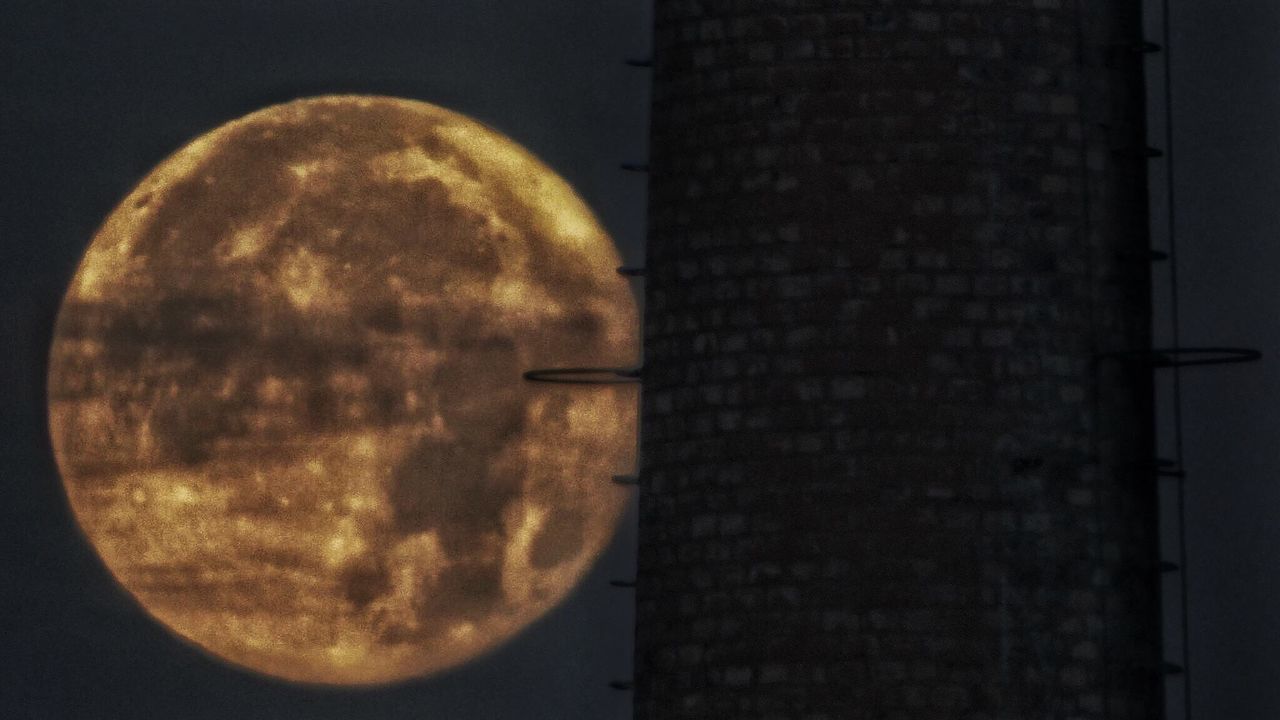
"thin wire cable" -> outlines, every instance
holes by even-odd
[[[1171,0],[1161,0],[1163,60],[1166,210],[1169,262],[1171,338],[1173,347],[1181,347],[1179,310],[1175,172],[1175,145],[1173,115],[1173,93],[1170,8]],[[1176,478],[1177,490],[1178,540],[1183,682],[1183,717],[1187,720],[1192,718],[1190,631],[1189,627],[1185,473]],[[1184,470],[1184,447],[1181,390],[1181,368],[1175,365],[1172,369],[1172,381],[1175,457],[1178,469]]]

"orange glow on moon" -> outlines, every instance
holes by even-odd
[[[478,123],[430,104],[382,97],[329,96],[273,106],[217,128],[166,159],[113,211],[93,239],[65,297],[55,330],[49,373],[50,430],[68,498],[83,531],[119,582],[165,627],[220,658],[274,676],[310,683],[369,684],[396,681],[459,665],[511,637],[567,596],[611,538],[627,496],[608,480],[634,463],[635,387],[529,385],[519,374],[533,367],[630,364],[637,355],[636,312],[611,240],[568,184],[516,143]]]

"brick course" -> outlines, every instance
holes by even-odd
[[[707,718],[901,719],[1155,718],[1160,712],[1154,485],[1149,473],[1150,376],[1139,364],[1098,356],[1149,347],[1145,159],[1130,150],[1143,146],[1141,56],[1113,45],[1140,39],[1136,5],[1095,0],[657,0],[646,306],[635,693],[636,719]]]

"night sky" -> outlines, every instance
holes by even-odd
[[[1280,4],[1267,0],[1220,3],[1171,0],[1175,213],[1181,344],[1191,346],[1248,346],[1264,352],[1263,362],[1202,369],[1188,368],[1182,374],[1186,491],[1193,718],[1280,718],[1280,556],[1280,301],[1276,298],[1280,260]],[[1152,162],[1154,244],[1165,248],[1167,161]],[[1151,144],[1164,147],[1161,57],[1148,60],[1153,74]],[[1169,345],[1167,267],[1156,270],[1157,345]],[[1158,39],[1158,10],[1151,19],[1149,38]],[[1173,684],[1173,709],[1180,707],[1181,685]],[[1166,651],[1175,657],[1180,649],[1175,635]],[[1161,413],[1161,429],[1168,429],[1168,413]]]
[[[432,102],[480,119],[526,146],[573,183],[618,241],[627,262],[639,264],[644,228],[644,178],[618,170],[619,162],[643,159],[648,77],[621,60],[648,54],[648,2],[607,0],[395,2],[70,2],[7,0],[0,7],[0,275],[0,376],[6,400],[0,449],[8,492],[0,510],[0,715],[16,718],[627,718],[630,696],[606,685],[630,674],[631,597],[607,582],[633,573],[631,520],[576,595],[513,642],[471,665],[430,679],[374,690],[321,689],[285,684],[231,668],[194,650],[151,622],[114,583],[73,526],[43,429],[44,358],[58,300],[96,226],[143,175],[168,154],[199,134],[263,106],[313,94],[348,92],[397,95]],[[1267,354],[1262,363],[1183,372],[1182,385],[1187,492],[1192,661],[1195,718],[1280,718],[1280,460],[1280,302],[1275,298],[1280,249],[1280,6],[1270,0],[1212,3],[1172,0],[1175,204],[1182,344],[1252,346]],[[1164,197],[1167,160],[1152,161],[1154,245],[1167,246]],[[1151,145],[1165,147],[1159,54],[1148,60],[1153,75]],[[1157,346],[1170,344],[1166,267],[1156,266]],[[1159,41],[1159,6],[1151,15],[1149,38]],[[1161,412],[1162,437],[1171,441],[1167,412]],[[1177,656],[1180,642],[1173,632],[1168,655]]]

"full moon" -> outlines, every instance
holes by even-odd
[[[507,640],[567,596],[611,538],[627,496],[609,480],[634,463],[635,387],[616,385],[568,386],[524,383],[521,371],[543,367],[628,365],[637,355],[636,311],[611,239],[570,185],[518,144],[476,121],[427,103],[382,97],[327,96],[272,106],[214,129],[161,162],[109,215],[91,242],[64,298],[55,329],[48,381],[51,438],[70,504],[81,528],[115,578],[152,616],[180,637],[229,662],[287,680],[333,684],[377,684],[420,676],[461,664]]]

